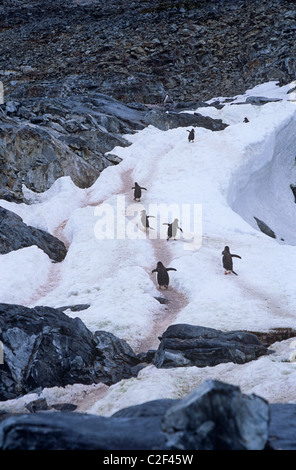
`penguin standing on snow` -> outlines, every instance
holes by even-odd
[[[168,271],[178,271],[174,268],[167,268],[159,261],[157,264],[157,265],[156,269],[152,270],[152,273],[157,272],[157,281],[159,285],[159,288],[163,287],[167,289],[169,284],[169,278]]]
[[[131,188],[134,189],[134,200],[139,201],[140,201],[141,195],[142,195],[142,191],[143,189],[147,191],[148,190],[144,187],[142,187],[136,182],[135,181],[135,186]]]
[[[167,240],[168,242],[170,238],[174,238],[175,241],[176,239],[177,229],[179,229],[183,234],[183,230],[178,225],[178,221],[179,221],[176,217],[173,222],[169,224],[170,223],[163,223],[163,225],[168,225]]]
[[[241,256],[235,254],[231,254],[230,251],[229,246],[225,246],[224,250],[222,252],[222,263],[225,270],[225,274],[233,273],[233,274],[237,275],[237,273],[233,271],[233,262],[232,258],[234,257],[242,259],[241,258]]]
[[[189,143],[192,142],[194,142],[195,134],[195,132],[193,128],[189,131],[188,129],[187,132],[189,132],[188,139]]]
[[[149,220],[147,220],[151,217],[155,217],[153,216],[148,216],[146,212],[146,210],[142,210],[141,213],[141,222],[143,226],[146,230],[149,228],[153,230],[154,230],[149,224]]]

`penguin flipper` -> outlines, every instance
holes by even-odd
[[[177,269],[173,268],[166,268],[167,271],[177,271]]]
[[[237,277],[238,275],[238,274],[232,270],[232,273],[236,275]]]
[[[158,272],[157,268],[156,270],[155,268],[154,271],[153,269],[151,273]]]
[[[232,257],[236,257],[237,258],[242,259],[241,256],[235,254],[231,254]]]

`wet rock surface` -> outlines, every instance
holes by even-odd
[[[38,246],[42,250],[50,257],[50,259],[56,262],[61,262],[66,257],[67,251],[64,243],[57,238],[45,231],[26,225],[21,218],[21,217],[10,211],[1,207],[0,208],[0,254],[5,254],[15,250],[34,245]]]
[[[0,364],[0,401],[18,397],[36,389],[78,383],[89,384],[102,382],[109,385],[122,379],[137,375],[138,371],[136,367],[140,361],[126,343],[108,332],[98,331],[94,334],[90,332],[79,318],[72,319],[58,310],[48,307],[27,308],[19,305],[0,304],[0,338],[4,351],[4,364]]]
[[[0,416],[0,450],[137,450],[153,449],[171,450],[295,450],[295,405],[269,404],[259,396],[243,394],[238,387],[221,382],[208,380],[183,399],[161,399],[122,409],[110,417],[106,417],[67,411],[68,405],[58,411],[58,420],[55,411],[35,411],[24,414],[13,414],[2,412]]]
[[[224,332],[210,328],[185,324],[170,325],[160,338],[160,345],[153,358],[152,363],[159,368],[184,367],[192,366],[203,367],[216,365],[220,363],[232,362],[240,364],[253,360],[265,354],[268,354],[268,348],[254,334],[241,331],[236,331]]]

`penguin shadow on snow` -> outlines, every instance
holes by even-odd
[[[242,259],[240,255],[230,253],[230,249],[229,246],[225,246],[223,251],[222,252],[222,261],[223,267],[225,271],[224,273],[225,275],[233,273],[234,274],[237,276],[238,275],[233,269],[233,262],[232,258],[234,257],[237,258]]]

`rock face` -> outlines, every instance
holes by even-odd
[[[70,450],[111,450],[154,449],[171,450],[175,449],[186,450],[263,450],[268,439],[269,407],[266,401],[255,395],[248,396],[241,393],[238,387],[214,381],[207,381],[182,400],[156,400],[122,410],[109,418],[77,413],[61,413],[58,420],[53,413],[38,413],[8,417],[0,423],[0,450],[7,450],[47,450],[63,449]]]
[[[49,189],[56,179],[63,176],[70,176],[75,184],[80,187],[88,187],[95,182],[99,175],[99,171],[89,164],[74,152],[60,140],[55,137],[52,133],[38,126],[32,125],[28,122],[21,123],[10,119],[1,119],[0,120],[0,153],[1,157],[0,197],[5,197],[6,193],[13,193],[16,199],[22,200],[22,185],[25,184],[29,189],[39,192]]]
[[[270,405],[270,415],[269,436],[269,440],[267,446],[269,450],[296,450],[296,443],[295,439],[296,427],[296,405],[294,404],[275,403]]]
[[[50,234],[42,230],[26,225],[19,216],[12,212],[1,207],[0,208],[0,254],[8,253],[11,251],[30,246],[36,245],[41,249],[55,262],[61,262],[65,257],[67,253],[64,243]]]
[[[127,146],[131,144],[122,136],[126,134],[132,134],[150,124],[163,130],[184,126],[202,126],[217,132],[228,126],[221,121],[195,114],[177,112],[174,108],[166,110],[162,107],[154,109],[141,105],[128,106],[110,97],[97,93],[91,93],[88,95],[68,96],[64,98],[38,98],[22,99],[16,102],[11,101],[2,106],[3,115],[0,114],[0,162],[2,170],[0,174],[0,198],[18,202],[23,200],[22,185],[36,192],[42,192],[50,188],[56,179],[63,176],[69,176],[77,186],[83,188],[91,186],[106,167],[119,163],[121,159],[109,152],[116,146]]]
[[[187,450],[191,449],[202,450],[260,450],[264,449],[268,437],[269,407],[266,401],[255,395],[247,396],[241,393],[238,387],[214,381],[206,381],[195,391],[190,394],[179,403],[167,410],[162,420],[162,430],[171,435],[167,444],[169,448]]]
[[[130,2],[126,0],[111,0],[106,3],[99,0],[57,0],[45,2],[41,0],[10,0],[9,4],[4,3],[0,8],[0,16],[2,23],[0,69],[8,98],[18,98],[22,96],[53,96],[56,90],[56,82],[65,91],[72,89],[79,93],[91,88],[127,102],[161,103],[167,92],[174,101],[185,101],[210,98],[214,96],[232,96],[265,81],[274,80],[290,82],[295,79],[296,69],[295,54],[295,9],[291,0],[266,0],[259,2],[255,0],[188,0]]]
[[[81,383],[87,384],[103,382],[109,385],[123,378],[128,378],[137,374],[138,370],[133,368],[139,364],[139,360],[125,342],[106,332],[97,331],[94,335],[87,329],[79,318],[72,319],[58,310],[47,307],[36,307],[32,309],[17,305],[0,304],[0,340],[3,344],[4,354],[4,364],[0,366],[0,401],[18,397],[40,387],[64,386],[68,384]]]
[[[220,363],[232,362],[241,364],[253,360],[262,355],[268,353],[267,347],[261,343],[257,337],[253,334],[240,331],[224,332],[210,328],[195,326],[184,324],[170,325],[162,336],[160,345],[153,358],[153,364],[159,368],[164,368],[188,366],[195,366],[199,367],[212,366],[216,365]]]

